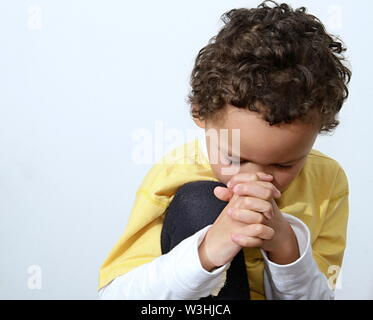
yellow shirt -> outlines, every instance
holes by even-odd
[[[161,254],[160,237],[165,211],[179,187],[188,182],[200,180],[220,181],[213,174],[209,161],[201,149],[201,142],[198,138],[175,148],[166,154],[148,171],[136,193],[136,197],[124,232],[109,254],[100,268],[98,290],[115,278],[143,264],[150,262]],[[349,190],[347,177],[343,169],[337,161],[316,150],[312,149],[308,156],[304,167],[283,193],[280,199],[276,200],[279,208],[282,212],[290,214],[302,220],[310,230],[313,256],[320,270],[328,278],[335,276],[336,268],[331,266],[341,267],[346,243],[346,236],[349,206],[348,198]],[[256,300],[265,299],[263,280],[264,266],[263,258],[259,248],[243,248],[251,293],[251,299]]]

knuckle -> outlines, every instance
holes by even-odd
[[[273,209],[272,206],[272,204],[268,203],[267,202],[266,209],[265,208],[266,212],[271,213]]]
[[[263,225],[259,224],[255,225],[255,228],[254,228],[257,233],[262,233],[264,229]]]
[[[271,190],[267,189],[266,188],[265,194],[265,198],[266,200],[270,200],[272,197],[273,192]]]
[[[260,224],[264,223],[264,216],[261,214],[259,214],[257,221],[258,224]]]
[[[262,213],[265,214],[267,214],[267,216],[271,216],[272,214],[272,210],[266,210]]]
[[[272,197],[275,198],[276,198],[280,195],[279,194],[281,195],[281,193],[275,186],[272,193]]]
[[[256,246],[258,247],[262,247],[264,242],[263,241],[262,239],[257,239],[257,243]]]
[[[239,216],[239,212],[240,211],[233,209],[231,216],[235,219],[239,219],[239,218],[240,214]]]
[[[238,182],[237,187],[238,185],[241,192],[243,191],[246,191],[246,185],[243,183],[239,183]]]
[[[253,206],[252,205],[252,199],[251,199],[247,197],[246,197],[244,201],[246,206],[249,207]]]
[[[232,176],[230,180],[229,180],[232,185],[236,183],[237,179],[237,178],[234,174],[233,178]]]

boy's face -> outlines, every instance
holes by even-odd
[[[255,173],[259,171],[273,175],[272,183],[283,193],[302,169],[317,137],[319,130],[319,126],[314,111],[310,115],[316,120],[309,124],[305,124],[298,121],[293,123],[270,126],[265,120],[261,119],[259,113],[244,109],[240,109],[228,104],[223,111],[222,120],[216,121],[209,120],[203,121],[196,120],[197,125],[206,130],[206,144],[213,173],[225,185],[235,173]],[[239,129],[240,137],[235,144],[234,133],[231,129]],[[211,134],[211,129],[218,134]]]

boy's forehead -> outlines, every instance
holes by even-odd
[[[244,109],[240,109],[235,107],[228,107],[224,117],[221,121],[213,126],[217,131],[219,136],[220,141],[219,146],[234,155],[238,154],[243,158],[250,156],[255,153],[258,159],[269,159],[282,162],[298,158],[309,152],[313,145],[318,133],[318,127],[305,124],[298,121],[290,124],[284,124],[271,126],[263,119],[259,113]],[[239,130],[239,140],[235,136]],[[222,139],[222,134],[226,136]]]
[[[305,124],[298,120],[288,124],[281,124],[271,125],[261,117],[263,116],[257,112],[233,107],[229,107],[219,122],[214,122],[210,127],[217,129],[228,129],[230,135],[233,129],[239,130],[242,136],[247,136],[252,138],[253,136],[276,140],[276,137],[287,137],[288,139],[299,138],[301,139],[304,136],[313,136],[318,130],[317,125]]]

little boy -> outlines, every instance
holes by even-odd
[[[335,282],[341,265],[345,248],[348,216],[348,181],[344,171],[337,161],[312,148],[319,133],[332,131],[339,123],[336,117],[348,95],[347,85],[352,73],[342,62],[341,52],[347,50],[326,32],[321,22],[314,16],[307,14],[304,7],[294,10],[285,3],[269,7],[266,0],[255,9],[233,9],[223,15],[224,27],[198,54],[191,77],[192,90],[189,96],[192,117],[196,124],[205,130],[206,139],[197,139],[172,150],[153,166],[147,174],[137,192],[126,230],[101,267],[100,271],[99,294],[102,299],[333,299]]]

